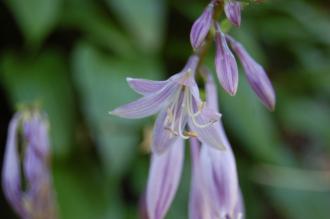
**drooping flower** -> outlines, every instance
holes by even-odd
[[[147,210],[149,219],[161,219],[165,218],[165,216],[174,198],[180,180],[182,169],[184,157],[184,143],[183,139],[177,139],[175,143],[168,148],[165,152],[161,154],[153,153],[151,159],[151,163],[149,173],[146,196]]]
[[[228,46],[225,35],[221,30],[219,24],[216,24],[216,33],[215,37],[216,45],[216,52],[215,63],[217,75],[221,85],[231,96],[235,95],[237,90],[238,84],[238,69],[235,57],[234,56]]]
[[[244,218],[244,211],[241,193],[239,187],[235,159],[228,140],[226,136],[220,120],[217,124],[217,130],[223,139],[224,144],[228,150],[224,151],[215,150],[212,148],[204,144],[200,147],[199,142],[193,139],[191,141],[193,168],[193,175],[190,199],[190,219],[201,218],[211,219],[215,218],[234,219],[240,219]],[[217,108],[217,99],[216,90],[212,78],[209,76],[206,86],[207,96],[207,103],[211,109]],[[198,217],[195,215],[201,215]]]
[[[212,3],[210,3],[206,8],[201,15],[194,23],[191,30],[190,37],[191,44],[194,49],[196,49],[200,47],[204,41],[209,31],[212,24],[213,18],[214,8],[214,4]]]
[[[49,161],[48,125],[46,119],[39,113],[35,111],[24,111],[16,114],[12,120],[9,127],[2,176],[2,182],[3,190],[8,201],[19,216],[24,219],[39,219],[43,218],[56,219],[56,209],[51,180]]]
[[[236,54],[239,58],[242,64],[249,83],[252,88],[256,94],[267,108],[272,111],[275,109],[275,101],[276,103],[275,93],[272,85],[263,67],[253,59],[242,45],[242,44],[238,42],[231,37],[227,36],[232,48]]]
[[[190,139],[192,163],[192,176],[190,193],[189,204],[189,219],[214,219],[214,205],[211,198],[209,191],[210,191],[207,184],[207,180],[204,178],[203,173],[202,165],[200,157],[200,146],[198,140],[195,138]]]
[[[186,65],[182,71],[174,75],[165,81],[155,81],[140,79],[135,79],[129,78],[128,82],[133,89],[138,93],[145,95],[137,100],[113,110],[110,114],[133,119],[146,117],[155,114],[159,112],[153,132],[152,145],[153,152],[161,153],[171,146],[178,138],[187,139],[190,137],[198,137],[199,140],[215,148],[220,149],[224,148],[220,137],[215,128],[214,123],[219,120],[220,114],[213,110],[211,110],[201,101],[197,84],[194,78],[199,59],[197,56],[192,56],[188,61]],[[185,131],[187,123],[191,131]]]
[[[238,27],[240,26],[241,22],[241,6],[240,2],[239,2],[235,0],[227,0],[224,7],[226,16],[229,21],[234,25]]]

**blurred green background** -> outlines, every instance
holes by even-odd
[[[128,219],[139,218],[139,204],[147,179],[149,160],[147,136],[153,123],[153,118],[141,120],[127,120],[109,116],[108,111],[137,97],[129,88],[125,80],[126,76],[163,79],[179,71],[192,51],[189,41],[189,34],[192,23],[200,14],[208,1],[202,0],[5,0],[0,2],[0,160],[2,164],[8,122],[19,104],[37,103],[49,114],[51,125],[51,136],[53,156],[53,178],[62,219]],[[236,155],[241,185],[245,200],[247,219],[326,219],[330,217],[330,10],[330,1],[314,0],[269,0],[259,4],[252,4],[243,11],[242,25],[241,29],[232,29],[231,34],[241,41],[255,58],[265,66],[277,92],[277,107],[274,113],[268,112],[261,104],[248,86],[242,73],[237,97],[231,97],[219,89],[224,124]],[[174,202],[167,219],[187,219],[188,196],[190,181],[190,170],[189,149],[187,153],[183,177]],[[16,218],[0,192],[0,219]],[[209,67],[213,69],[214,50],[209,50]]]

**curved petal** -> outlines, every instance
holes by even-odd
[[[130,87],[136,92],[140,94],[145,95],[151,94],[157,92],[163,88],[166,85],[167,81],[158,81],[142,79],[132,78],[127,78],[127,81]]]
[[[198,139],[203,143],[211,146],[217,149],[223,150],[226,149],[226,148],[221,135],[219,134],[217,126],[217,121],[219,121],[221,114],[220,114],[213,110],[207,107],[204,107],[199,115],[195,117],[188,117],[190,118],[188,122],[190,129],[197,134]],[[195,110],[193,111],[198,112],[197,105],[195,102],[194,106]]]
[[[16,114],[10,123],[9,127],[5,153],[4,158],[3,170],[2,175],[2,184],[4,193],[7,199],[15,210],[19,215],[24,216],[24,213],[21,196],[22,197],[21,187],[20,166],[19,168],[20,163],[17,146],[18,129],[20,114]]]
[[[170,97],[176,92],[179,85],[175,83],[168,83],[165,87],[158,92],[153,94],[147,95],[137,100],[122,106],[110,112],[110,114],[125,118],[135,119],[140,118],[146,117],[154,114],[161,110],[169,101]]]
[[[147,187],[147,207],[148,211],[149,219],[163,219],[165,216],[175,195],[179,182],[181,175],[183,163],[184,155],[184,145],[182,139],[178,139],[167,151],[162,154],[152,154],[151,163]]]
[[[173,135],[174,134],[169,131],[171,130],[167,130],[165,126],[165,120],[167,115],[166,111],[162,111],[158,116],[156,122],[155,121],[155,126],[153,132],[152,145],[152,149],[154,153],[162,153],[166,151],[166,149],[167,149],[172,146],[173,143],[177,140],[177,136]]]

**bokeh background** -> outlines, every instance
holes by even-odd
[[[189,40],[190,27],[209,1],[202,0],[2,0],[0,6],[0,160],[2,165],[8,122],[19,105],[30,103],[37,104],[48,113],[51,125],[50,131],[53,155],[53,178],[62,219],[131,219],[139,217],[139,203],[146,184],[149,162],[148,141],[154,118],[139,120],[126,120],[109,116],[108,111],[137,97],[129,88],[125,80],[126,76],[156,79],[164,79],[182,68],[191,51]],[[277,92],[277,105],[275,113],[268,112],[257,99],[241,74],[239,90],[236,97],[230,97],[219,88],[221,107],[224,124],[236,155],[241,185],[245,200],[247,219],[326,219],[330,217],[330,29],[330,2],[322,0],[272,0],[246,7],[243,13],[242,27],[230,31],[267,70]],[[187,211],[190,177],[189,151],[188,146],[183,177],[174,202],[167,218],[172,219],[187,219]],[[11,219],[16,218],[0,192],[0,219]],[[209,67],[213,69],[214,50],[210,49],[208,61]]]

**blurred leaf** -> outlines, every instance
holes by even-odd
[[[330,197],[330,192],[323,192],[303,191],[291,189],[268,188],[268,192],[273,198],[273,202],[276,207],[280,213],[284,217],[292,219],[308,219],[312,218],[323,219],[329,219]]]
[[[284,127],[289,130],[302,133],[307,137],[312,137],[316,140],[320,140],[325,147],[330,145],[330,137],[329,133],[330,127],[330,114],[329,110],[323,105],[314,101],[306,99],[288,98],[283,104],[280,114],[279,112],[280,117],[284,123]]]
[[[110,192],[104,176],[100,172],[92,161],[83,160],[78,156],[72,160],[77,161],[64,164],[57,163],[54,168],[54,182],[57,193],[57,197],[61,219],[73,219],[77,218],[82,219],[89,219],[91,218],[96,219],[119,218],[118,215],[114,215],[114,209],[110,206],[117,206],[114,197],[110,197]]]
[[[288,161],[289,154],[282,148],[278,133],[274,125],[271,115],[257,98],[245,80],[241,77],[237,95],[234,98],[221,91],[221,108],[223,112],[223,120],[226,125],[235,131],[237,137],[251,154],[251,155],[260,160],[271,162],[283,162]]]
[[[1,67],[2,68],[4,84],[14,106],[18,104],[26,103],[29,104],[37,102],[41,102],[41,107],[48,113],[50,121],[52,145],[56,156],[63,156],[68,154],[71,150],[73,134],[74,122],[75,118],[74,113],[74,103],[72,91],[69,83],[68,70],[64,60],[60,54],[54,51],[46,51],[36,57],[21,57],[12,53],[8,53],[2,58]]]
[[[108,49],[110,49],[120,55],[126,56],[132,54],[132,48],[131,43],[124,34],[119,31],[117,27],[113,24],[111,18],[99,6],[95,1],[91,0],[67,0],[64,2],[63,13],[61,19],[61,24],[67,28],[71,28],[78,29],[81,31],[90,39],[95,43]]]
[[[120,60],[102,53],[92,46],[85,43],[80,43],[76,48],[73,55],[74,74],[80,96],[82,98],[83,108],[85,114],[93,135],[99,147],[99,150],[105,165],[109,168],[109,172],[114,175],[122,173],[128,166],[134,156],[136,156],[139,140],[139,131],[143,120],[130,120],[108,115],[109,111],[123,104],[133,100],[137,97],[127,84],[125,78],[129,76],[136,77],[155,78],[155,75],[160,74],[158,64],[149,59],[140,58],[133,60]]]
[[[57,20],[59,13],[60,8],[61,0],[7,0],[8,5],[12,11],[25,36],[29,46],[34,46],[39,45],[42,41],[53,28]]]
[[[164,0],[140,0],[138,3],[134,0],[106,0],[112,8],[113,7],[114,11],[118,16],[123,24],[123,26],[129,30],[133,35],[134,41],[138,47],[144,51],[149,53],[153,53],[157,52],[163,42],[162,37],[164,36],[165,20],[165,16],[166,4]]]

